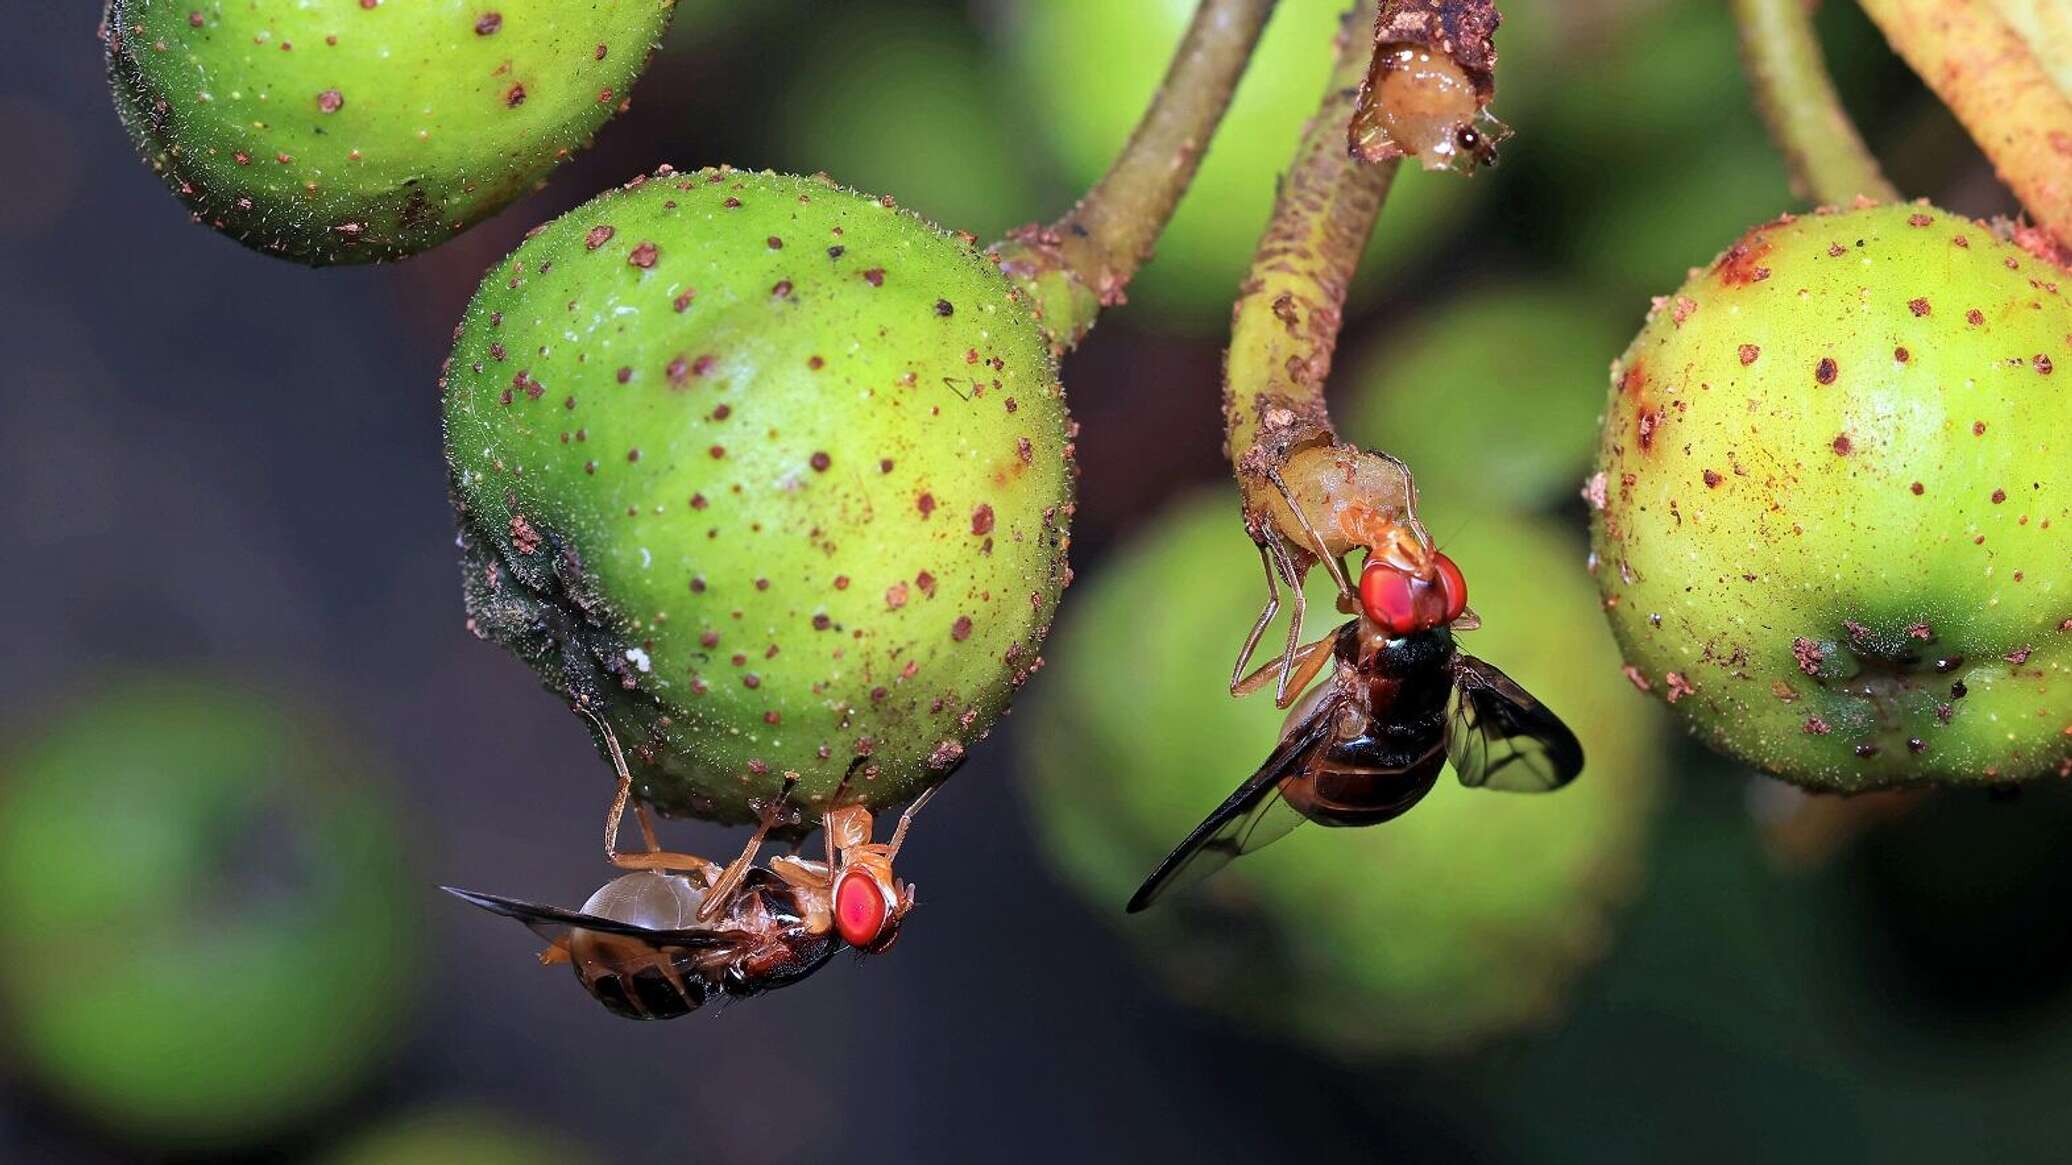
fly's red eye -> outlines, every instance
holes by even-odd
[[[842,877],[837,886],[834,898],[834,910],[836,926],[842,938],[853,946],[865,947],[879,939],[886,917],[886,905],[884,897],[874,879],[866,872],[856,871]]]
[[[1418,627],[1416,594],[1410,577],[1379,562],[1369,562],[1363,571],[1359,586],[1361,604],[1367,617],[1391,635],[1409,634]]]
[[[1463,574],[1455,563],[1443,553],[1434,553],[1435,579],[1444,598],[1444,616],[1441,623],[1452,623],[1460,617],[1465,609],[1467,600],[1467,588]]]

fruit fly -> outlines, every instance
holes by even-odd
[[[1406,473],[1401,499],[1386,512],[1354,500],[1336,508],[1337,539],[1316,539],[1317,557],[1337,567],[1337,546],[1352,543],[1368,551],[1355,589],[1337,568],[1342,605],[1356,616],[1332,632],[1233,682],[1233,694],[1249,694],[1277,677],[1280,707],[1292,705],[1277,746],[1265,762],[1176,847],[1131,898],[1128,911],[1141,911],[1174,885],[1194,880],[1285,835],[1306,819],[1333,826],[1373,825],[1398,817],[1426,796],[1449,761],[1463,785],[1513,791],[1549,791],[1570,783],[1584,766],[1580,742],[1560,720],[1496,667],[1458,650],[1452,631],[1471,627],[1465,578],[1452,559],[1430,547],[1407,507],[1412,491]],[[1262,628],[1256,626],[1245,651],[1255,646]]]
[[[890,949],[915,901],[914,887],[894,877],[893,864],[913,818],[934,790],[925,791],[902,815],[889,843],[872,843],[873,814],[861,805],[841,806],[839,789],[823,819],[824,861],[783,855],[759,866],[755,860],[770,829],[785,820],[782,797],[760,808],[761,823],[742,852],[725,867],[694,855],[662,851],[645,805],[633,805],[646,845],[645,853],[619,852],[616,839],[633,784],[617,740],[601,719],[585,708],[607,743],[619,783],[604,828],[607,861],[629,872],[603,885],[576,911],[448,887],[442,888],[479,907],[522,922],[550,944],[538,957],[544,965],[567,963],[588,992],[613,1013],[636,1019],[669,1019],[692,1012],[713,998],[747,997],[790,984],[816,971],[844,947],[872,955]]]

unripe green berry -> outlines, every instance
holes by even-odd
[[[1714,747],[1809,788],[1845,791],[1929,782],[1993,782],[2072,772],[2072,504],[2071,316],[2060,285],[2067,273],[2000,239],[1986,226],[1921,204],[1784,218],[1755,228],[1658,306],[1615,369],[1596,475],[1589,481],[1597,579],[1634,683],[1668,700],[1686,726]]]
[[[665,811],[743,822],[794,773],[790,803],[811,810],[835,795],[876,806],[901,802],[948,774],[1030,673],[1063,584],[1072,481],[1067,411],[1045,339],[1007,283],[966,236],[951,236],[911,214],[818,177],[665,169],[554,220],[488,274],[464,318],[444,383],[447,447],[461,520],[471,623],[533,663],[551,690],[600,704],[630,753],[641,797]]]
[[[444,241],[530,191],[620,107],[669,21],[675,0],[493,0],[489,2],[366,0],[108,0],[103,29],[117,108],[146,159],[202,221],[255,249],[312,264],[370,262],[407,256]]]
[[[396,808],[338,738],[310,720],[281,711],[279,693],[163,677],[130,680],[85,697],[38,731],[0,767],[0,929],[17,938],[17,954],[0,965],[0,994],[9,1058],[51,1093],[104,1128],[166,1151],[247,1145],[288,1131],[351,1091],[393,1046],[407,1010],[423,889],[413,881]]]
[[[1616,649],[1593,618],[1594,594],[1572,564],[1577,550],[1549,526],[1497,513],[1478,517],[1448,543],[1486,627],[1461,636],[1461,647],[1498,664],[1567,720],[1583,740],[1588,764],[1575,784],[1543,797],[1464,788],[1449,774],[1403,817],[1369,828],[1306,827],[1123,920],[1122,904],[1163,855],[1271,752],[1285,716],[1265,693],[1234,701],[1227,688],[1231,660],[1262,597],[1256,551],[1242,530],[1231,493],[1215,489],[1157,516],[1145,538],[1107,562],[1075,602],[1052,649],[1057,665],[1024,713],[1028,802],[1049,857],[1097,915],[1111,920],[1178,997],[1337,1056],[1358,1059],[1458,1051],[1552,1023],[1577,977],[1606,951],[1618,907],[1636,886],[1660,773],[1658,716],[1618,678]],[[1308,591],[1312,635],[1329,629],[1332,593],[1321,570]],[[1264,641],[1280,644],[1285,614]]]

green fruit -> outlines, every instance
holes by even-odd
[[[582,1165],[595,1159],[574,1149],[558,1137],[547,1136],[515,1119],[492,1112],[445,1108],[390,1123],[363,1134],[322,1158],[325,1165]]]
[[[620,107],[669,20],[674,0],[433,0],[108,0],[103,30],[118,111],[147,160],[202,221],[255,249],[312,264],[371,262],[404,257],[438,244],[527,194]]]
[[[294,1126],[357,1085],[394,1043],[412,979],[418,902],[394,808],[369,780],[365,767],[317,726],[277,710],[274,695],[179,680],[132,681],[76,703],[0,771],[0,928],[22,940],[0,974],[0,991],[15,1053],[31,1075],[75,1108],[128,1136],[168,1146],[218,1146],[255,1141]]]
[[[1542,797],[1464,789],[1449,777],[1403,818],[1368,829],[1306,828],[1125,920],[1120,907],[1158,860],[1270,752],[1283,718],[1266,696],[1233,701],[1227,691],[1230,662],[1262,595],[1256,557],[1227,491],[1215,490],[1160,516],[1148,537],[1111,562],[1077,601],[1052,651],[1056,665],[1026,714],[1027,795],[1048,855],[1099,914],[1112,920],[1179,997],[1332,1054],[1357,1058],[1452,1051],[1554,1021],[1576,976],[1604,952],[1619,903],[1635,885],[1656,785],[1659,732],[1648,708],[1616,673],[1616,652],[1591,613],[1595,597],[1571,564],[1577,552],[1548,527],[1498,515],[1478,518],[1450,545],[1487,626],[1463,641],[1548,700],[1584,740],[1589,765],[1574,786]],[[1313,633],[1333,625],[1327,585],[1310,589]]]
[[[1064,582],[1072,477],[1065,401],[1044,338],[1000,274],[969,241],[823,178],[667,169],[554,220],[487,275],[460,328],[445,385],[447,448],[461,521],[471,624],[535,665],[550,690],[600,703],[631,754],[640,797],[666,811],[740,823],[793,772],[792,804],[818,809],[835,793],[882,808],[939,781],[987,730],[1031,670]]]
[[[1928,782],[2004,781],[2072,771],[2072,582],[2066,571],[2072,400],[2060,383],[2072,370],[2072,317],[2058,288],[2064,273],[1997,239],[1986,226],[1919,204],[1783,219],[1756,228],[1659,306],[1616,367],[1591,498],[1598,585],[1637,682],[1668,699],[1686,726],[1709,745],[1811,789],[1852,790]]]
[[[1614,349],[1621,330],[1620,318],[1587,300],[1546,287],[1520,286],[1483,291],[1453,300],[1386,336],[1357,368],[1346,431],[1354,441],[1391,451],[1413,467],[1422,497],[1453,509],[1478,501],[1523,510],[1544,508],[1556,497],[1573,499],[1574,481],[1589,460],[1595,441],[1606,353]]]
[[[1050,209],[1037,196],[1027,152],[1016,144],[1017,94],[1005,90],[988,64],[985,48],[969,30],[932,12],[899,18],[898,11],[869,6],[817,21],[775,110],[772,162],[806,172],[824,169],[864,188],[898,188],[904,204],[929,218],[991,238]]]
[[[1282,0],[1191,187],[1159,242],[1156,257],[1130,285],[1129,298],[1197,328],[1222,327],[1270,213],[1278,175],[1288,167],[1305,120],[1315,112],[1332,67],[1331,46],[1347,6],[1339,0]],[[1002,41],[1023,81],[1018,90],[1032,105],[1030,120],[1049,142],[1071,184],[1084,187],[1100,177],[1127,139],[1164,74],[1169,57],[1196,9],[1195,0],[1031,0],[1020,5]],[[1489,184],[1412,171],[1399,172],[1369,250],[1367,264],[1397,263],[1438,241]]]

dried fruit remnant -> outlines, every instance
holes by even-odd
[[[1492,38],[1500,19],[1492,0],[1384,0],[1375,25],[1373,61],[1360,89],[1356,110],[1348,131],[1352,154],[1369,163],[1407,156],[1416,158],[1425,169],[1467,172],[1495,163],[1495,146],[1511,132],[1486,109],[1494,94],[1495,47]]]

